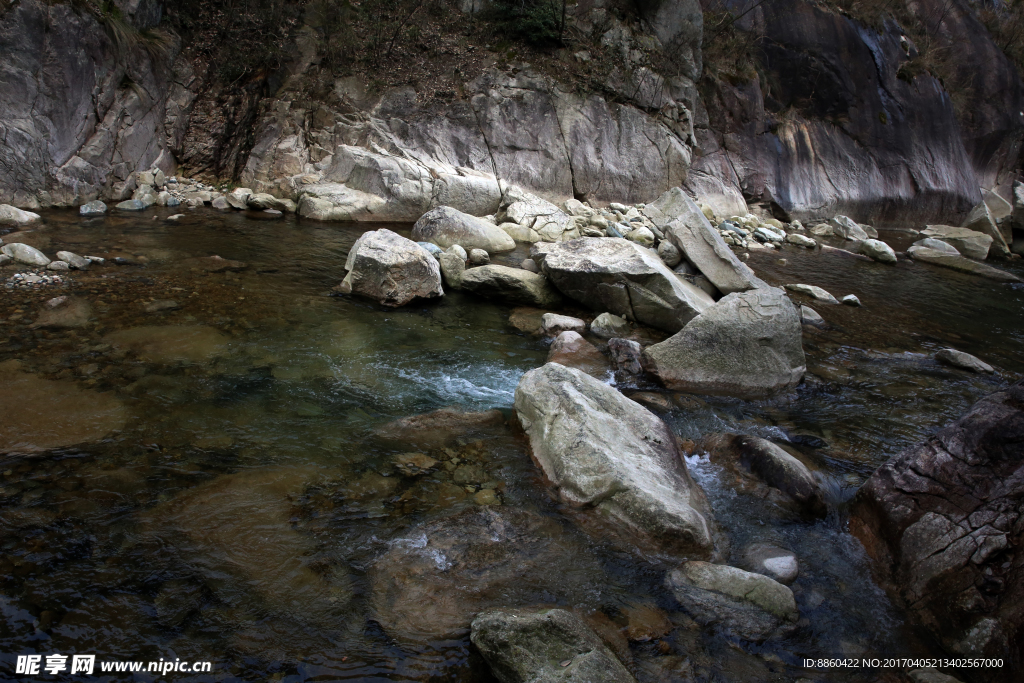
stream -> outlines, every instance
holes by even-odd
[[[806,301],[828,322],[828,329],[803,328],[808,374],[795,393],[757,402],[679,394],[651,385],[619,387],[627,394],[660,395],[660,415],[680,439],[695,444],[687,465],[703,487],[734,554],[749,543],[770,542],[795,551],[801,567],[793,588],[802,619],[794,635],[754,646],[697,626],[662,584],[672,564],[585,534],[540,477],[522,434],[507,423],[521,374],[544,363],[549,342],[512,326],[513,307],[450,291],[439,301],[392,310],[364,300],[334,295],[348,250],[363,230],[387,227],[408,236],[411,225],[323,224],[288,217],[274,221],[200,208],[173,222],[161,209],[87,219],[69,211],[43,211],[44,228],[1,237],[30,244],[51,255],[62,249],[107,260],[85,272],[71,271],[68,287],[0,290],[0,561],[0,668],[13,671],[17,654],[95,654],[98,661],[212,661],[211,673],[44,675],[46,680],[303,681],[493,681],[460,620],[486,607],[550,604],[574,609],[622,640],[617,651],[640,681],[899,681],[893,672],[871,670],[817,671],[801,667],[804,657],[928,656],[932,649],[904,627],[902,613],[874,583],[864,550],[845,530],[844,504],[878,465],[957,418],[976,400],[1024,374],[1024,289],[906,260],[887,266],[798,248],[750,252],[749,266],[770,284],[805,283],[861,298],[861,308]],[[809,520],[744,486],[700,445],[721,431],[788,441],[827,481],[831,510],[827,519]],[[450,406],[473,412],[498,410],[506,420],[482,420],[447,440],[391,430],[395,420]],[[467,557],[466,544],[488,519],[515,512],[544,538],[540,545],[510,536],[496,559]],[[449,544],[436,568],[465,567],[470,583],[447,582],[410,558],[429,533]],[[929,355],[947,345],[978,356],[999,369],[996,376],[976,375],[935,363]],[[68,295],[66,327],[43,326],[47,299]],[[429,474],[408,473],[395,464],[412,451],[438,461]],[[903,233],[882,231],[897,252],[913,241]],[[494,261],[516,265],[529,251],[522,247]],[[19,269],[5,265],[3,282]],[[1018,260],[1006,269],[1024,275]]]

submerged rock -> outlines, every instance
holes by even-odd
[[[561,303],[562,297],[544,275],[517,268],[499,265],[488,265],[466,269],[462,275],[461,285],[462,289],[486,297],[529,306],[552,307]]]
[[[791,590],[768,576],[748,572],[734,567],[690,560],[669,573],[666,579],[666,585],[687,612],[701,625],[717,625],[746,640],[761,642],[774,635],[790,631],[800,616]]]
[[[154,364],[195,363],[204,363],[228,352],[229,338],[213,327],[197,325],[186,326],[168,325],[166,326],[146,326],[123,329],[106,335],[104,341],[132,352],[141,360]]]
[[[418,298],[433,298],[442,296],[441,273],[437,260],[428,252],[414,242],[386,229],[365,232],[351,248],[345,267],[348,273],[338,289],[344,293],[354,293],[370,298],[386,306],[395,307],[405,305]]]
[[[644,211],[665,234],[667,240],[676,246],[683,256],[691,263],[723,294],[745,291],[764,285],[750,269],[740,261],[709,222],[700,209],[680,188],[676,187],[662,194],[654,203],[646,205]]]
[[[581,335],[574,331],[563,331],[556,338],[550,347],[547,359],[547,363],[557,363],[564,366],[578,369],[592,376],[603,380],[609,376],[610,370],[608,361],[593,344],[584,339]]]
[[[472,622],[471,641],[487,662],[496,678],[503,683],[632,683],[636,680],[595,633],[576,615],[561,609],[533,609],[529,610],[495,610],[481,613]]]
[[[772,287],[728,295],[689,323],[679,332],[663,342],[647,347],[643,355],[644,368],[670,388],[696,393],[729,395],[745,398],[755,398],[792,388],[800,382],[806,369],[802,341],[801,319],[798,310],[781,289]]]
[[[933,357],[938,361],[951,366],[979,373],[994,373],[994,368],[973,355],[950,348],[938,350]]]
[[[1021,670],[1024,639],[1024,526],[1020,502],[1024,495],[1024,382],[1018,382],[977,402],[959,419],[922,442],[903,451],[878,468],[857,493],[851,508],[851,529],[875,561],[882,583],[907,607],[912,622],[922,627],[949,652],[970,657],[1005,657],[1006,674],[992,680],[1016,680],[1010,672]]]
[[[606,311],[673,333],[694,317],[714,304],[713,299],[697,287],[673,274],[655,253],[623,239],[613,238],[582,238],[545,247],[542,270],[562,293],[594,310]]]
[[[76,297],[66,299],[60,306],[49,307],[43,311],[31,326],[32,329],[44,328],[53,329],[63,329],[78,328],[86,326],[92,316],[92,308],[89,301]]]
[[[749,571],[765,575],[784,585],[789,585],[799,576],[799,564],[795,554],[788,550],[764,543],[756,543],[746,548],[741,554],[746,567]]]
[[[515,407],[535,458],[547,478],[553,483],[564,503],[586,510],[592,508],[625,538],[670,554],[709,557],[714,554],[717,531],[705,495],[698,485],[691,479],[670,431],[658,417],[606,384],[578,370],[550,363],[525,374],[515,391]]]
[[[405,535],[392,541],[389,549],[373,562],[368,571],[373,616],[392,637],[409,642],[461,636],[468,631],[474,616],[487,609],[523,606],[561,598],[575,603],[585,601],[584,594],[602,581],[602,574],[555,520],[515,507],[485,505],[411,528]]]
[[[515,242],[507,233],[492,223],[447,206],[439,206],[427,212],[417,220],[413,228],[412,236],[414,240],[434,243],[444,250],[456,243],[468,251],[472,249],[481,249],[489,253],[496,253],[515,250]]]
[[[761,438],[743,435],[733,439],[733,447],[740,453],[740,461],[764,482],[786,494],[809,512],[821,515],[826,511],[823,494],[812,472],[799,460],[776,444]]]
[[[1022,282],[1021,278],[1013,274],[961,256],[957,256],[924,247],[913,246],[908,249],[908,253],[914,260],[948,268],[958,271],[979,276],[996,281],[1013,283]]]
[[[376,430],[374,434],[378,439],[406,444],[415,444],[423,448],[438,448],[469,432],[485,429],[493,429],[504,426],[505,420],[501,412],[497,409],[481,412],[466,412],[450,406],[432,412],[398,419],[384,425]]]
[[[59,447],[97,441],[112,431],[122,429],[128,420],[129,413],[122,403],[110,393],[101,393],[79,387],[75,382],[61,380],[57,381],[47,380],[22,370],[20,361],[7,361],[0,364],[0,453],[19,452],[36,452]]]

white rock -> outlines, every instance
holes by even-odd
[[[876,261],[884,263],[897,263],[897,258],[893,249],[883,242],[875,239],[866,239],[861,242],[859,246],[859,252],[871,258]]]
[[[586,333],[587,325],[584,321],[578,318],[552,313],[545,313],[542,317],[542,322],[541,326],[542,330],[546,335],[555,336],[564,331],[571,331],[582,335]]]
[[[817,300],[824,301],[828,303],[838,304],[839,303],[834,296],[825,290],[819,287],[805,284],[788,284],[784,286],[786,290],[804,294]]]
[[[28,245],[21,243],[8,243],[0,247],[0,253],[8,256],[13,260],[27,265],[36,266],[46,266],[52,261],[37,249]]]
[[[22,210],[10,205],[4,204],[0,204],[0,226],[9,226],[24,227],[40,221],[41,217],[37,214],[32,212]]]
[[[986,373],[990,374],[994,372],[994,368],[976,357],[970,354],[949,348],[945,348],[940,350],[933,355],[936,360],[945,364],[979,373]]]

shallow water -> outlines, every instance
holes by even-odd
[[[805,331],[809,376],[794,394],[756,403],[663,393],[674,407],[662,415],[680,437],[700,444],[718,432],[744,432],[789,441],[829,480],[835,509],[829,519],[812,522],[734,482],[729,470],[699,450],[688,459],[736,553],[748,542],[772,541],[797,552],[802,573],[793,586],[804,621],[794,637],[753,648],[696,627],[660,585],[669,564],[585,535],[545,487],[516,432],[500,424],[468,430],[449,443],[408,443],[380,437],[379,428],[395,419],[456,404],[471,412],[497,408],[508,417],[519,376],[545,361],[546,343],[509,325],[510,308],[451,292],[440,301],[394,311],[329,292],[339,282],[346,253],[364,227],[282,220],[265,221],[201,210],[169,223],[163,210],[86,220],[67,212],[47,212],[45,229],[3,236],[44,248],[127,260],[72,274],[72,287],[34,292],[0,290],[0,450],[21,452],[3,457],[0,491],[0,666],[13,666],[14,653],[96,653],[98,660],[211,660],[214,675],[169,674],[180,681],[491,680],[462,628],[445,629],[486,606],[548,604],[567,605],[618,630],[640,606],[657,606],[671,622],[671,632],[632,642],[622,653],[641,680],[879,680],[879,672],[820,673],[800,668],[803,656],[927,654],[929,648],[904,632],[900,613],[873,583],[860,545],[845,532],[841,505],[876,466],[962,413],[972,402],[1023,373],[1024,290],[924,265],[884,266],[787,247],[783,253],[751,253],[750,266],[772,284],[802,282],[861,297],[860,309],[810,302],[831,328]],[[494,491],[503,514],[516,514],[544,540],[535,547],[513,533],[482,557],[466,557],[464,535],[491,528],[475,499],[478,489]],[[69,328],[38,328],[47,298],[67,293],[89,307],[86,325]],[[926,355],[947,344],[980,356],[1000,369],[998,377],[980,377],[937,365]],[[401,476],[393,460],[405,451],[423,451],[440,462],[436,471],[421,477]],[[242,272],[210,272],[212,255],[249,264]],[[450,585],[444,577],[460,571],[484,580],[472,585]],[[146,313],[153,301],[174,300],[175,306]],[[524,256],[522,249],[499,260],[513,264]]]

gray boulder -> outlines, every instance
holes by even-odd
[[[849,294],[842,297],[841,303],[845,305],[855,307],[859,307],[862,305],[861,302],[857,296],[853,294]]]
[[[869,236],[865,230],[853,220],[845,216],[839,215],[829,219],[829,224],[832,228],[833,234],[847,240],[858,241],[869,239]]]
[[[107,205],[103,202],[98,200],[94,200],[81,205],[79,208],[80,215],[88,217],[104,215],[107,210]]]
[[[624,337],[630,333],[630,325],[627,320],[611,313],[605,312],[597,316],[591,324],[590,330],[593,335],[605,339],[610,339],[616,337]]]
[[[767,576],[742,570],[734,567],[690,560],[669,573],[666,579],[666,585],[687,612],[701,625],[717,625],[746,640],[761,642],[773,635],[791,630],[799,616],[792,590]]]
[[[608,343],[608,350],[618,377],[622,379],[634,378],[642,373],[642,365],[641,360],[642,348],[637,341],[618,338],[611,338]]]
[[[927,225],[925,229],[920,233],[923,238],[931,238],[945,242],[953,246],[963,256],[979,260],[986,259],[994,239],[989,235],[965,228],[941,225]]]
[[[584,624],[580,618],[562,609],[542,609],[538,610],[498,610],[480,613],[472,622],[470,639],[487,662],[496,678],[503,683],[628,683],[636,680],[594,632]]]
[[[280,199],[268,193],[253,193],[247,197],[246,202],[247,207],[254,210],[262,210],[271,209],[281,211],[294,211],[294,206],[289,204],[287,200]]]
[[[801,319],[798,310],[781,289],[772,287],[728,295],[687,324],[681,331],[663,342],[648,347],[643,354],[644,368],[670,388],[697,393],[730,395],[745,398],[756,398],[792,388],[800,382],[806,369],[802,341]]]
[[[757,543],[749,546],[741,554],[745,568],[750,571],[767,576],[784,585],[789,585],[799,576],[799,564],[794,552],[765,543]]]
[[[230,204],[227,199],[223,196],[219,196],[212,199],[211,203],[211,207],[218,210],[224,211],[228,210],[232,208]]]
[[[894,250],[885,243],[879,240],[873,239],[866,239],[860,243],[859,248],[860,253],[876,261],[884,263],[897,263],[897,258]]]
[[[0,204],[0,225],[12,225],[16,227],[23,227],[39,221],[40,217],[38,213],[34,213],[13,207],[8,204]]]
[[[236,188],[226,195],[225,198],[229,205],[234,208],[240,210],[248,209],[248,199],[253,193],[251,189],[247,188]]]
[[[515,240],[496,225],[448,206],[438,206],[425,213],[415,223],[412,235],[414,240],[431,242],[445,249],[457,243],[467,250],[481,249],[490,253],[496,253],[515,250]]]
[[[35,266],[47,266],[52,261],[37,249],[22,243],[9,243],[0,247],[0,254],[6,255],[15,261],[26,265]]]
[[[491,262],[487,251],[483,249],[474,248],[469,250],[468,259],[470,266],[482,266],[487,265]]]
[[[462,276],[461,287],[478,295],[514,303],[545,308],[551,308],[561,303],[562,297],[544,275],[517,268],[499,265],[486,265],[465,270]]]
[[[811,513],[822,514],[826,511],[822,492],[812,472],[799,460],[776,444],[758,437],[744,435],[733,438],[733,446],[739,453],[741,463],[768,485],[783,492]]]
[[[951,244],[945,241],[929,237],[913,243],[912,247],[923,247],[951,255],[956,256],[961,256],[960,252]]]
[[[809,307],[801,304],[800,309],[801,322],[804,324],[811,325],[817,327],[825,327],[825,320],[815,311]]]
[[[365,232],[351,248],[345,266],[348,273],[338,289],[344,293],[354,293],[373,299],[386,306],[396,307],[404,305],[417,298],[435,298],[443,295],[440,267],[432,255],[414,242],[386,229]]]
[[[149,207],[146,203],[138,199],[131,199],[120,202],[115,205],[115,208],[122,211],[141,211]]]
[[[607,311],[644,324],[674,333],[696,316],[714,304],[712,297],[694,285],[679,278],[652,252],[626,240],[617,238],[581,238],[548,246],[543,256],[542,270],[563,294],[595,310]]]
[[[453,289],[461,289],[463,275],[466,269],[465,258],[457,253],[449,250],[441,254],[438,258],[441,271],[443,275],[445,284]]]
[[[659,256],[668,268],[673,268],[680,263],[682,256],[678,248],[668,240],[662,240],[658,246],[657,251]]]
[[[1011,252],[986,202],[981,202],[972,209],[964,223],[964,228],[990,236],[993,240],[989,252],[989,257],[1007,259]]]
[[[581,334],[585,334],[587,327],[586,322],[578,318],[552,313],[545,313],[542,317],[541,330],[547,335],[556,336],[564,331],[571,331]]]
[[[799,246],[808,248],[812,248],[816,246],[816,241],[813,239],[804,235],[795,232],[793,233],[789,233],[786,238],[786,242]]]
[[[745,264],[740,261],[713,227],[700,209],[678,186],[666,192],[653,203],[646,206],[644,212],[658,228],[663,231],[668,241],[675,245],[682,255],[700,271],[723,294],[744,291],[765,285]]]
[[[934,355],[935,360],[945,364],[978,373],[994,373],[993,367],[970,354],[949,348],[938,350]]]
[[[717,531],[704,493],[689,475],[671,432],[657,416],[604,383],[576,369],[551,363],[525,373],[515,392],[515,408],[536,460],[565,503],[584,510],[595,508],[603,526],[612,525],[627,539],[642,541],[659,552],[694,557],[710,557],[715,551]]]
[[[834,296],[822,288],[815,286],[804,284],[788,284],[784,286],[786,290],[795,292],[809,296],[817,300],[835,304],[839,303]]]
[[[70,267],[79,270],[88,270],[92,263],[90,260],[72,252],[66,251],[58,251],[56,255],[58,259],[68,263]]]

